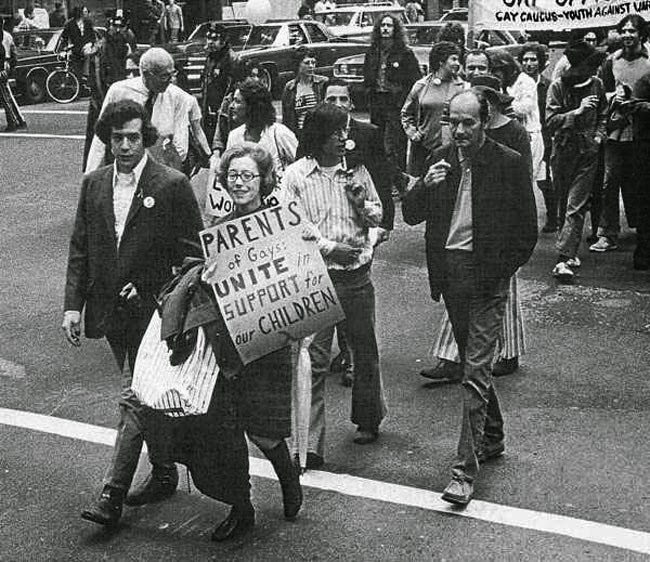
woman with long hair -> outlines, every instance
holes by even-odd
[[[232,130],[228,137],[226,148],[227,150],[246,142],[257,143],[272,155],[276,173],[280,178],[285,168],[295,160],[298,143],[296,136],[289,128],[282,124],[277,122],[270,91],[257,80],[246,79],[235,92],[233,99],[232,109],[236,116],[243,124]]]
[[[426,159],[431,152],[450,139],[450,135],[443,118],[448,101],[457,93],[465,89],[465,83],[458,75],[461,68],[459,47],[453,43],[446,41],[434,44],[429,54],[429,74],[415,83],[408,95],[401,111],[401,122],[411,146],[408,168],[410,174],[418,177],[424,172],[423,168]]]

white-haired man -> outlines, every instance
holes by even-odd
[[[189,150],[189,127],[208,156],[211,152],[200,125],[201,113],[196,100],[171,82],[176,73],[171,55],[163,49],[154,47],[146,51],[140,59],[140,76],[115,82],[109,89],[103,102],[102,111],[110,104],[126,99],[134,101],[143,105],[159,134],[158,142],[148,150],[152,156],[163,163],[181,170]],[[85,171],[90,172],[107,163],[110,153],[96,134],[92,140]]]

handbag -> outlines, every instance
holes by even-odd
[[[156,311],[153,315],[140,345],[136,359],[131,388],[138,399],[145,405],[170,417],[180,417],[207,414],[212,395],[219,373],[219,367],[203,328],[199,326],[194,349],[184,361],[177,365],[171,365],[170,360],[171,353],[165,341],[161,339],[161,315]]]

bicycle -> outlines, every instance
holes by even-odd
[[[71,102],[78,98],[81,90],[79,79],[76,75],[70,68],[70,52],[68,49],[65,53],[58,53],[58,57],[64,64],[63,68],[56,69],[49,74],[46,80],[46,89],[49,96],[55,101],[62,104],[66,104]]]

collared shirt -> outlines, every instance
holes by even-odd
[[[188,94],[174,84],[170,84],[165,91],[157,95],[153,107],[151,121],[158,131],[159,137],[158,143],[162,144],[165,140],[170,139],[182,162],[187,157],[189,141],[188,129],[191,104],[188,103]],[[149,91],[144,84],[142,76],[119,81],[110,86],[103,103],[102,114],[109,103],[129,99],[139,103],[144,106],[149,95]],[[87,161],[86,173],[99,168],[103,162],[105,146],[96,135],[93,139]],[[192,113],[196,114],[195,108]]]
[[[459,150],[459,159],[462,170],[461,178],[453,212],[445,249],[450,250],[473,251],[473,235],[472,204],[472,181],[471,162],[469,158],[463,156]]]
[[[119,172],[117,168],[117,163],[114,163],[113,180],[113,206],[115,218],[115,233],[118,247],[119,247],[124,230],[127,217],[145,165],[147,161],[147,155],[146,152],[144,156],[130,173],[126,174]]]
[[[319,247],[329,269],[353,270],[371,262],[373,254],[373,245],[369,235],[369,228],[378,226],[382,217],[382,205],[370,175],[366,168],[361,165],[348,172],[341,167],[328,175],[313,157],[304,157],[288,167],[283,178],[282,189],[284,198],[297,200],[301,205],[309,221],[314,224],[320,233]],[[363,250],[355,262],[347,266],[340,265],[327,258],[337,243],[345,243]],[[349,182],[361,184],[366,188],[366,199],[363,208],[359,212],[348,199],[345,186]]]

